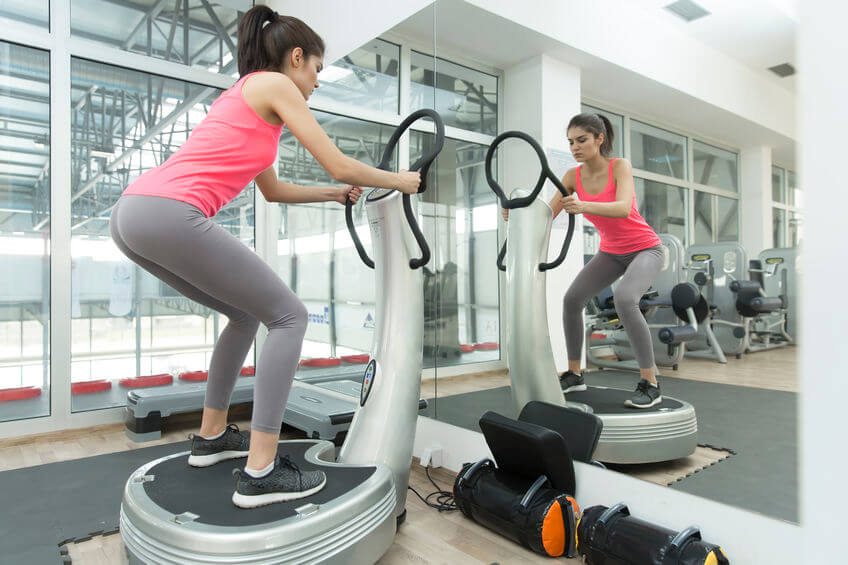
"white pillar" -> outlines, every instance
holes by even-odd
[[[764,146],[754,146],[741,149],[740,157],[741,165],[740,242],[747,251],[749,258],[756,258],[761,251],[772,247],[773,240],[772,227],[772,188],[771,181],[772,151],[770,147]]]
[[[581,92],[580,69],[547,55],[542,54],[507,69],[504,78],[504,130],[521,130],[534,137],[548,154],[551,150],[570,154],[565,130],[571,117],[580,112]],[[582,218],[578,217],[566,261],[558,268],[548,272],[547,279],[548,322],[555,362],[558,372],[568,367],[562,323],[562,298],[568,286],[583,266]],[[502,185],[506,192],[518,187],[532,189],[538,176],[539,168],[537,160],[532,151],[524,147],[500,152],[504,159],[504,181]],[[553,259],[559,254],[566,232],[567,223],[563,216],[554,223],[550,239],[549,259]],[[561,177],[568,167],[561,162],[549,162],[554,172]],[[554,187],[549,182],[542,194],[548,200],[554,193]]]
[[[800,434],[801,522],[804,532],[804,544],[796,554],[806,563],[835,563],[844,561],[845,509],[848,505],[848,489],[844,476],[848,458],[841,435],[844,424],[848,349],[845,345],[845,317],[835,314],[832,301],[828,300],[848,277],[848,263],[844,259],[844,250],[848,196],[838,180],[844,176],[842,156],[848,152],[848,139],[845,126],[848,122],[848,83],[843,72],[833,72],[848,60],[848,37],[844,32],[844,22],[848,20],[848,4],[817,0],[806,0],[797,4],[799,15],[799,89],[800,178],[807,197],[806,211],[801,311],[800,406]]]

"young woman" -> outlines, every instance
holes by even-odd
[[[116,244],[129,258],[189,298],[228,316],[229,321],[213,349],[200,431],[193,436],[189,464],[200,468],[228,459],[247,456],[246,468],[239,474],[233,501],[239,507],[251,507],[308,496],[324,487],[325,473],[300,471],[287,457],[277,458],[277,447],[284,409],[297,366],[307,323],[307,309],[266,263],[210,218],[254,179],[267,202],[297,203],[358,200],[363,185],[393,189],[416,194],[421,175],[411,172],[392,173],[373,168],[346,156],[335,146],[311,114],[306,101],[318,84],[318,75],[323,65],[324,42],[311,28],[297,18],[279,15],[266,6],[256,6],[246,13],[238,27],[238,67],[241,78],[215,101],[206,117],[193,131],[183,146],[163,164],[144,173],[126,189],[111,213],[111,234]],[[348,184],[344,187],[304,187],[278,180],[274,167],[280,134],[285,125],[337,182]],[[251,431],[249,435],[226,423],[231,392],[261,322],[269,331],[257,364]]]
[[[559,377],[565,384],[565,392],[587,390],[581,371],[581,358],[584,335],[582,313],[589,300],[621,277],[614,294],[615,307],[633,348],[640,370],[641,378],[632,397],[624,405],[635,408],[648,408],[662,402],[661,390],[656,378],[652,341],[647,324],[639,309],[640,297],[647,291],[663,267],[664,253],[659,237],[640,215],[636,205],[634,180],[630,163],[624,159],[610,157],[613,138],[612,126],[608,119],[598,114],[585,113],[574,116],[567,127],[567,136],[573,156],[582,165],[568,170],[561,182],[570,194],[566,198],[558,194],[550,203],[555,217],[564,209],[567,213],[582,214],[597,228],[601,238],[599,251],[577,276],[565,294],[563,320],[568,356],[568,370]]]

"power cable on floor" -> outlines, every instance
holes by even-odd
[[[451,491],[445,491],[432,479],[429,473],[429,465],[425,470],[426,475],[429,480],[437,490],[429,494],[423,498],[412,486],[408,486],[409,491],[410,490],[429,507],[436,509],[440,512],[445,512],[454,511],[458,509]],[[435,502],[432,502],[430,499],[435,497]]]

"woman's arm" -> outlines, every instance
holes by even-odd
[[[272,166],[260,173],[254,180],[265,198],[269,202],[291,203],[336,202],[343,204],[349,195],[353,203],[357,201],[362,192],[361,188],[348,185],[344,187],[317,187],[303,186],[285,182],[278,180],[274,167]]]
[[[567,171],[561,180],[562,183],[569,195],[573,194],[576,180],[576,168],[572,168]],[[553,218],[556,218],[563,209],[563,197],[562,195],[558,190],[549,203],[549,204],[553,211]]]
[[[568,170],[562,178],[561,181],[566,190],[569,194],[573,194],[574,190],[574,185],[576,177],[576,168]],[[550,201],[549,204],[553,211],[553,218],[556,218],[563,208],[562,200],[563,198],[557,188],[557,191]],[[509,211],[508,209],[502,208],[502,214],[504,221],[508,221]]]
[[[630,213],[635,192],[635,186],[632,174],[632,167],[626,159],[617,159],[613,165],[613,174],[616,185],[616,200],[612,202],[582,202],[571,196],[560,199],[566,211],[570,213],[586,213],[599,216],[613,218],[627,218]]]
[[[279,117],[293,134],[315,158],[322,167],[337,181],[348,184],[396,189],[406,193],[416,193],[420,184],[420,173],[404,171],[397,173],[388,172],[369,166],[343,154],[326,134],[309,109],[300,91],[288,77],[279,73],[264,73],[254,78],[256,88],[264,90],[258,93],[269,101],[271,108]]]

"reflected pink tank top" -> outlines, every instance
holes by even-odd
[[[615,254],[628,254],[659,245],[661,241],[655,232],[639,214],[634,193],[629,216],[625,218],[612,218],[588,214],[583,214],[598,230],[600,234],[600,251]],[[613,175],[613,164],[616,158],[609,163],[608,180],[607,185],[601,193],[594,195],[587,193],[583,188],[581,180],[581,173],[582,165],[577,168],[576,175],[576,190],[579,200],[586,202],[614,202],[616,198],[616,187]]]

